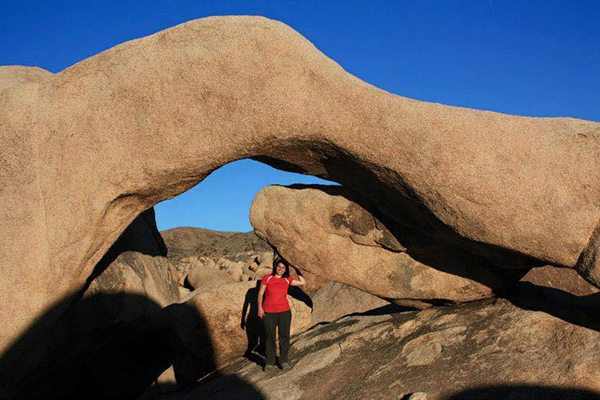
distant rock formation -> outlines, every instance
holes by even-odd
[[[234,280],[230,274],[215,267],[205,266],[198,266],[191,270],[185,279],[185,283],[190,285],[190,290],[196,289],[213,284],[222,284],[234,282]]]
[[[211,258],[216,261],[219,257],[224,257],[232,261],[246,261],[251,255],[272,250],[268,243],[256,236],[254,232],[223,232],[200,228],[186,227],[181,227],[162,231],[161,234],[169,250],[169,259],[176,263],[181,259],[188,256],[205,257]]]
[[[390,94],[353,77],[288,26],[265,18],[237,16],[208,18],[192,21],[138,40],[123,43],[45,79],[34,78],[0,90],[0,222],[0,284],[2,288],[0,352],[5,352],[36,320],[44,319],[49,327],[62,314],[52,308],[83,288],[100,260],[127,227],[141,212],[198,184],[216,168],[238,159],[251,158],[284,170],[310,174],[340,183],[362,194],[384,217],[445,243],[485,257],[491,264],[511,268],[551,265],[574,268],[589,281],[600,287],[600,168],[600,123],[566,118],[528,118],[421,102]]]
[[[470,301],[493,296],[495,292],[514,284],[528,271],[510,270],[493,266],[484,258],[438,242],[413,230],[398,226],[387,226],[367,210],[365,201],[351,191],[340,186],[304,185],[295,185],[290,187],[270,186],[261,190],[253,201],[250,214],[250,220],[258,236],[262,237],[274,246],[281,255],[300,268],[327,279],[342,282],[377,296],[391,300],[398,304],[421,308],[433,304]]]

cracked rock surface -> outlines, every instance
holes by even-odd
[[[192,391],[175,393],[165,398],[182,399],[232,399],[239,398],[296,400],[307,399],[387,399],[419,394],[431,400],[454,399],[541,399],[545,398],[598,399],[600,391],[600,371],[596,365],[600,355],[600,326],[596,311],[600,299],[595,295],[580,298],[558,290],[538,287],[524,283],[511,299],[489,299],[451,307],[433,307],[426,310],[379,315],[359,315],[344,317],[330,324],[316,327],[298,336],[292,343],[291,368],[264,373],[257,364],[242,360],[230,366]]]

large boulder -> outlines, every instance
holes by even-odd
[[[600,400],[600,325],[596,316],[600,298],[596,295],[580,298],[554,289],[538,288],[525,284],[521,295],[510,299],[488,299],[452,307],[433,307],[427,310],[368,316],[349,316],[305,332],[294,341],[290,355],[291,368],[281,372],[261,373],[259,367],[245,360],[240,360],[221,371],[221,376],[188,393],[178,393],[168,399],[190,399],[259,398],[267,400],[338,399],[374,399],[481,400],[532,400],[559,399]],[[262,397],[251,397],[255,393],[260,393]]]
[[[128,41],[47,78],[0,90],[0,184],[0,247],[2,300],[1,311],[0,351],[5,351],[35,320],[47,316],[48,328],[61,313],[48,314],[54,305],[82,289],[103,255],[138,214],[157,203],[173,197],[198,184],[216,168],[241,158],[251,158],[281,169],[315,175],[354,189],[370,200],[385,216],[437,239],[479,253],[500,266],[549,265],[577,268],[589,281],[600,285],[600,170],[596,167],[600,154],[600,123],[566,118],[529,118],[420,102],[380,90],[352,76],[287,25],[260,17],[205,17],[138,40]]]
[[[178,343],[175,358],[174,369],[177,382],[183,386],[194,384],[198,379],[238,358],[248,350],[249,335],[259,335],[259,331],[249,333],[248,329],[256,329],[257,315],[258,281],[208,285],[195,291],[184,303],[172,305],[166,309],[171,317],[171,326],[175,329]],[[307,303],[287,295],[292,312],[291,334],[295,335],[309,327],[311,310]],[[242,323],[242,315],[246,316],[247,325]]]
[[[142,295],[162,307],[179,301],[179,291],[177,285],[177,272],[174,266],[167,258],[167,249],[157,228],[154,209],[150,208],[133,221],[98,265],[89,280],[89,288],[84,292],[84,296],[92,296],[125,293]],[[126,310],[124,309],[117,314],[126,314]]]
[[[270,186],[261,190],[253,201],[250,213],[250,219],[257,235],[264,238],[275,247],[279,253],[297,267],[324,278],[344,283],[382,298],[393,300],[398,304],[420,307],[443,302],[465,302],[493,296],[495,292],[515,283],[528,271],[510,270],[493,266],[484,258],[438,242],[424,235],[406,228],[394,227],[392,231],[369,211],[365,201],[348,189],[338,186],[314,186],[295,185],[291,187]]]
[[[347,285],[337,282],[330,281],[314,293],[311,297],[313,305],[311,319],[311,326],[321,323],[327,322],[331,322],[341,317],[349,314],[366,312],[390,305],[391,304],[387,301]]]
[[[57,305],[53,311],[64,313],[54,322],[43,319],[38,321],[2,356],[0,367],[0,398],[135,398],[172,362],[169,340],[170,328],[161,308],[180,300],[175,276],[176,272],[166,257],[166,248],[156,227],[153,209],[149,209],[133,221],[96,267],[86,287],[79,293]]]
[[[186,278],[186,283],[193,289],[198,289],[204,286],[215,284],[220,284],[229,283],[234,281],[230,274],[217,268],[204,266],[199,265],[190,271]]]
[[[327,279],[306,270],[301,272],[306,280],[306,284],[300,289],[310,295],[312,295],[317,291],[328,284],[331,281]],[[290,276],[297,279],[297,274],[293,268],[290,272]]]
[[[231,280],[238,282],[240,281],[243,274],[243,270],[244,262],[242,261],[232,261],[222,256],[216,263],[216,267],[221,271],[227,274]]]

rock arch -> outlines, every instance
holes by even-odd
[[[0,338],[0,351],[43,311],[81,287],[101,257],[138,213],[197,184],[215,169],[234,160],[252,158],[281,169],[310,174],[341,183],[367,196],[389,218],[444,241],[483,255],[500,266],[513,267],[549,264],[574,268],[584,249],[596,246],[596,238],[589,242],[600,218],[600,173],[596,164],[600,154],[600,123],[564,118],[529,118],[425,103],[387,93],[352,76],[287,25],[260,17],[214,17],[189,22],[136,41],[127,42],[83,61],[59,73],[23,81],[0,90],[0,182],[0,217],[4,226],[0,233],[1,285],[5,296],[0,315],[4,325]],[[582,257],[588,261],[583,271],[598,271],[593,257]],[[597,275],[587,272],[587,278],[598,285]]]

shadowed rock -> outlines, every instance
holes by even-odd
[[[41,80],[0,90],[0,178],[1,264],[0,285],[2,289],[0,350],[6,348],[35,319],[60,299],[81,290],[99,260],[139,213],[196,185],[217,168],[235,160],[251,158],[285,170],[304,173],[339,182],[369,198],[385,216],[444,242],[484,255],[494,264],[506,266],[557,265],[577,268],[589,281],[599,284],[600,214],[599,123],[565,118],[527,118],[421,102],[386,93],[350,75],[287,25],[259,17],[214,17],[189,22],[144,38],[124,43]]]
[[[163,315],[162,308],[179,300],[179,295],[170,262],[166,259],[166,248],[156,227],[153,209],[149,209],[135,219],[97,265],[85,289],[76,296],[65,298],[52,310],[29,327],[9,349],[0,356],[0,398],[20,398],[35,399],[60,398],[69,399],[136,398],[172,361],[169,341],[171,328]],[[203,342],[204,347],[210,348],[210,342]]]

